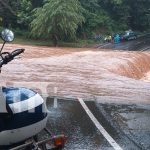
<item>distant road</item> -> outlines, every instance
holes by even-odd
[[[147,35],[139,38],[138,39],[129,41],[121,42],[117,45],[112,43],[106,43],[102,45],[102,44],[97,46],[97,48],[105,49],[109,49],[124,50],[139,51],[145,51],[150,50],[150,34]]]

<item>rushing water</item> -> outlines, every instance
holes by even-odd
[[[57,87],[57,95],[59,96],[74,97],[72,98],[81,97],[88,99],[96,100],[99,102],[103,102],[136,103],[150,103],[150,71],[150,53],[148,52],[115,51],[111,50],[104,50],[85,48],[81,49],[65,48],[58,48],[38,47],[34,46],[14,45],[6,45],[6,50],[9,50],[22,47],[27,49],[25,53],[21,59],[16,60],[2,68],[1,82],[6,82],[12,84],[13,82],[45,82],[49,84],[47,90],[50,95],[54,95],[55,87]],[[23,86],[23,83],[19,84]]]

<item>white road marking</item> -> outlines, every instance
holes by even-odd
[[[54,108],[57,108],[58,106],[57,97],[54,97]]]
[[[57,96],[57,92],[58,90],[56,86],[54,89],[55,98],[54,96],[54,108],[57,108],[58,106]]]
[[[106,139],[115,150],[123,150],[116,142],[109,134],[98,121],[89,109],[83,100],[84,99],[78,98],[79,101],[83,108],[86,112],[90,118],[97,128]]]

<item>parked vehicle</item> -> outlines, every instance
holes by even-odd
[[[137,35],[135,34],[136,33],[131,30],[127,30],[129,31],[126,31],[120,34],[119,37],[120,35],[120,40],[123,41],[127,41],[137,39]]]

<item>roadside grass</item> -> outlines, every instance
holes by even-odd
[[[30,45],[41,46],[45,46],[54,47],[52,40],[44,39],[32,39],[30,36],[30,32],[28,31],[26,31],[18,29],[12,29],[12,31],[13,31],[15,35],[15,40],[14,38],[13,44],[19,44]],[[73,47],[77,48],[88,47],[94,47],[95,43],[96,44],[98,43],[93,39],[84,39],[86,40],[80,39],[78,39],[74,42],[67,42],[59,41],[58,44],[59,47]],[[4,28],[0,27],[0,31],[4,30],[2,29]],[[0,37],[0,43],[2,43],[3,42]]]
[[[51,41],[45,40],[36,40],[28,38],[20,37],[17,36],[13,42],[15,44],[31,45],[40,46],[52,46],[53,45]]]
[[[54,46],[51,40],[42,40],[40,39],[36,40],[28,38],[22,37],[23,36],[19,36],[15,37],[15,38],[13,42],[13,44],[19,44],[28,45],[43,46],[47,46],[52,47]],[[97,43],[93,40],[83,40],[79,39],[75,42],[65,42],[59,41],[58,44],[59,47],[73,47],[77,48],[90,47],[95,47],[93,46]],[[0,40],[0,43],[2,43],[2,40]]]

